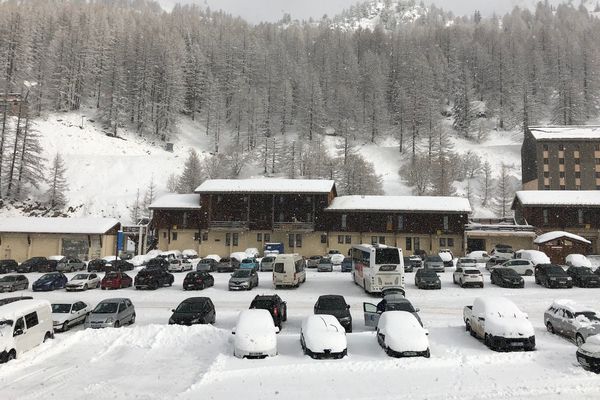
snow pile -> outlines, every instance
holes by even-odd
[[[597,190],[578,191],[560,190],[546,190],[542,191],[519,191],[516,193],[516,197],[523,206],[585,206],[600,207],[600,197]]]
[[[541,127],[537,126],[531,127],[529,129],[535,139],[540,140],[556,140],[567,139],[571,140],[576,139],[586,140],[595,139],[600,139],[600,126],[587,125],[583,126],[545,126]]]
[[[581,254],[570,254],[565,258],[566,263],[576,267],[583,267],[592,268],[592,264],[590,260],[588,258]]]
[[[157,208],[166,209],[201,209],[200,200],[200,194],[169,194],[160,197],[149,206],[150,209],[159,209]]]
[[[5,217],[0,219],[0,232],[23,233],[28,233],[32,232],[39,233],[50,233],[54,234],[59,233],[96,234],[103,234],[118,225],[119,221],[113,218],[55,218],[33,217]]]

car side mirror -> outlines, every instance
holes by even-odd
[[[171,312],[175,312],[175,309],[171,309]]]
[[[22,335],[24,333],[22,329],[18,329],[14,331],[13,336],[14,337]]]
[[[71,313],[73,314],[78,310],[72,310]]]
[[[418,312],[416,313],[420,312],[420,308],[415,308],[415,312]]]
[[[350,309],[350,305],[347,305],[346,308],[349,309]]]

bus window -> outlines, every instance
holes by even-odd
[[[400,264],[399,252],[397,248],[385,248],[383,249],[376,249],[375,264]]]

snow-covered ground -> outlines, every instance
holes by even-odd
[[[570,395],[573,399],[600,398],[600,386],[597,375],[584,371],[575,360],[575,344],[545,331],[542,312],[557,298],[568,298],[600,309],[600,289],[546,289],[534,284],[533,277],[525,277],[525,289],[505,289],[490,285],[487,273],[485,289],[464,289],[452,284],[451,272],[442,273],[442,291],[422,291],[414,287],[414,273],[406,274],[407,296],[420,311],[421,317],[430,332],[431,359],[390,359],[377,344],[374,333],[363,326],[362,301],[377,302],[378,298],[369,296],[351,282],[350,275],[339,272],[321,273],[309,270],[306,284],[297,289],[276,291],[287,302],[289,317],[277,339],[279,356],[262,360],[241,360],[233,357],[230,333],[239,311],[247,308],[255,294],[273,292],[270,273],[260,273],[260,286],[249,292],[227,292],[228,274],[215,274],[215,287],[199,292],[184,292],[181,287],[184,274],[176,274],[175,286],[154,291],[121,290],[108,292],[97,290],[80,293],[53,292],[32,294],[36,298],[43,298],[55,302],[68,299],[80,299],[94,305],[103,298],[130,297],[136,306],[137,318],[135,325],[118,329],[86,330],[78,327],[0,367],[0,398],[5,399],[142,399],[377,399],[562,399]],[[465,332],[462,317],[463,306],[471,304],[475,296],[486,295],[505,295],[527,313],[536,330],[537,350],[533,352],[495,353]],[[313,360],[301,353],[299,334],[302,319],[311,314],[317,297],[322,294],[343,294],[350,305],[353,317],[354,333],[348,335],[348,356],[342,360]],[[215,326],[178,327],[166,325],[171,311],[181,300],[193,296],[210,296],[218,312]],[[31,282],[40,274],[28,274]]]

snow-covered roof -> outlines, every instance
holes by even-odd
[[[532,190],[530,191],[519,191],[516,193],[516,197],[523,206],[575,206],[596,207],[600,207],[600,192],[596,190],[577,190],[573,191],[563,190]]]
[[[326,194],[332,191],[336,182],[332,180],[302,179],[259,178],[255,179],[215,179],[207,180],[194,191],[201,194],[218,193],[294,193],[317,194]]]
[[[200,209],[200,194],[169,194],[161,197],[154,201],[149,207],[151,209]]]
[[[59,217],[55,218],[45,217],[7,217],[5,218],[0,218],[0,232],[21,233],[37,233],[60,234],[103,234],[120,224],[118,220],[113,218],[97,218],[93,217],[75,218],[67,218]]]
[[[369,196],[352,195],[348,196],[342,196],[335,198],[331,204],[327,209],[329,211],[401,211],[424,212],[442,212],[453,213],[464,212],[469,213],[472,211],[468,199],[459,197],[439,197],[417,196]]]
[[[535,244],[541,244],[546,243],[553,240],[564,237],[590,244],[590,241],[578,235],[563,231],[554,231],[552,232],[545,233],[537,237],[534,241]]]
[[[579,140],[600,139],[600,126],[587,125],[589,126],[532,126],[528,129],[536,140]]]

